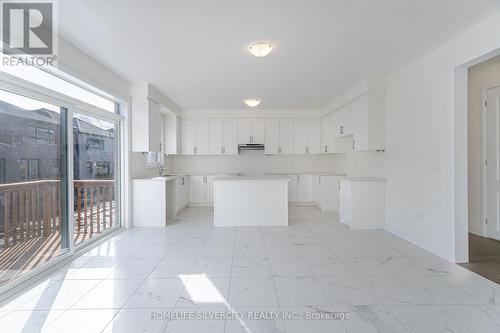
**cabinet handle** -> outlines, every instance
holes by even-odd
[[[355,150],[355,142],[353,139],[352,145],[352,149]]]
[[[325,145],[324,152],[327,153],[328,153],[328,147],[329,146]]]
[[[343,135],[344,133],[344,127],[342,126],[340,126],[340,134]]]
[[[221,152],[223,155],[224,151],[224,147],[221,147]]]
[[[309,152],[309,147],[305,147],[305,153],[308,154]]]
[[[185,185],[185,178],[183,178],[185,177],[181,178],[181,185]]]
[[[194,146],[193,148],[193,154],[197,153],[196,152],[196,148]]]
[[[300,180],[300,176],[297,176],[297,181],[299,184]]]

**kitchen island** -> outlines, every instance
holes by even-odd
[[[285,177],[277,176],[249,177],[238,176],[234,177],[219,177],[214,179],[214,226],[288,226],[288,185],[289,179]]]

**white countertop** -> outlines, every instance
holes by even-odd
[[[191,173],[182,173],[170,174],[169,176],[165,177],[159,177],[145,178],[138,178],[132,180],[134,181],[162,181],[166,182],[174,180],[180,177],[194,175],[198,175],[229,176],[238,176],[238,173],[216,172],[195,172]]]
[[[266,171],[265,174],[270,175],[308,175],[329,176],[345,176],[347,175],[339,173],[331,172],[311,171]]]
[[[218,177],[214,179],[215,182],[226,181],[284,181],[288,183],[289,179],[285,177],[273,176],[233,176],[231,177]]]

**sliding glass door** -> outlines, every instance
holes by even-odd
[[[119,144],[120,140],[119,123],[92,115],[79,113],[73,113],[73,147],[74,201],[75,223],[74,242],[76,246],[102,235],[107,232],[120,226],[118,203],[119,195]]]
[[[0,285],[26,273],[53,260],[69,250],[67,207],[67,137],[66,128],[68,111],[64,108],[9,92],[0,89]]]

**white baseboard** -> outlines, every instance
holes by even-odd
[[[454,260],[450,258],[445,254],[435,250],[428,244],[426,242],[416,238],[409,234],[403,231],[396,227],[385,224],[385,225],[384,229],[389,232],[403,239],[408,241],[413,244],[422,248],[427,251],[432,253],[448,261],[453,262],[454,262]]]

